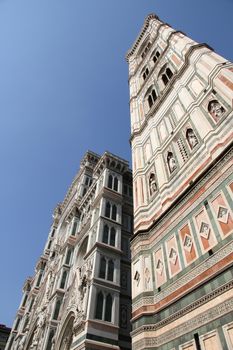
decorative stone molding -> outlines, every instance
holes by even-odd
[[[173,328],[170,330],[157,337],[151,337],[145,338],[134,343],[133,342],[132,349],[135,350],[140,350],[146,348],[154,347],[158,347],[186,334],[216,319],[221,317],[230,312],[232,312],[233,306],[233,298],[231,298],[221,303],[215,307],[208,310],[192,318],[178,326]],[[231,287],[232,289],[232,284]]]

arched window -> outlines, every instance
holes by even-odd
[[[103,294],[101,291],[97,294],[97,298],[96,309],[95,318],[98,319],[102,320],[103,304],[103,299],[104,301]]]
[[[111,174],[110,174],[108,178],[108,187],[111,188],[112,188],[113,180],[113,178]]]
[[[54,330],[51,330],[49,334],[49,335],[47,343],[46,350],[51,350],[52,348],[52,342],[55,332],[54,334]]]
[[[160,52],[158,51],[154,52],[152,55],[152,59],[155,64],[160,56]]]
[[[111,204],[108,202],[106,203],[105,212],[105,216],[115,221],[116,221],[117,217],[117,206],[115,204]]]
[[[173,73],[171,69],[165,65],[161,70],[159,74],[160,75],[161,75],[162,80],[165,86],[167,85],[172,78],[173,77]]]
[[[73,221],[71,233],[72,236],[75,236],[76,234],[78,224],[77,219]]]
[[[117,208],[115,204],[112,206],[112,217],[111,215],[112,220],[116,220],[117,212]]]
[[[66,288],[65,287],[67,276],[67,271],[63,271],[62,278],[61,279],[60,288],[62,289]]]
[[[144,48],[141,54],[141,58],[144,58],[149,50],[151,46],[151,42],[149,41]]]
[[[114,179],[114,190],[117,191],[118,191],[118,180],[116,176]]]
[[[106,304],[105,313],[104,320],[110,322],[111,322],[112,316],[112,298],[111,294],[108,294],[106,298]]]
[[[157,99],[157,95],[155,89],[150,87],[147,92],[146,94],[149,107],[150,108],[151,108]]]
[[[70,248],[67,252],[66,257],[65,264],[68,265],[70,264],[71,257],[72,251]]]
[[[111,246],[115,246],[116,231],[114,227],[111,228],[110,237],[110,244]]]
[[[187,128],[186,134],[186,138],[188,142],[191,149],[192,149],[198,144],[198,140],[193,130],[194,129],[189,128],[188,130]]]
[[[112,281],[113,281],[114,269],[114,264],[112,260],[109,260],[108,263],[108,271],[107,280]]]
[[[53,316],[54,321],[55,320],[57,320],[59,315],[61,304],[61,300],[57,300],[56,305],[55,303],[55,308]]]
[[[105,279],[106,269],[106,260],[103,256],[100,261],[100,268],[99,277]]]
[[[108,243],[109,228],[108,225],[106,225],[104,226],[103,235],[103,243],[109,244]]]
[[[108,188],[115,190],[113,191],[118,191],[118,184],[119,182],[117,176],[110,174],[109,173],[108,182]]]
[[[149,74],[149,68],[148,67],[144,67],[141,73],[144,81],[145,81]]]
[[[168,84],[169,80],[166,75],[167,74],[162,74],[162,80],[165,86]]]
[[[39,287],[40,285],[43,273],[42,270],[39,274],[36,285],[36,287]]]
[[[110,216],[111,206],[109,202],[106,203],[105,212],[105,216],[109,218],[110,218]]]

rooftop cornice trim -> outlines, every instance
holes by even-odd
[[[134,43],[131,49],[129,49],[126,55],[126,59],[128,63],[129,61],[129,57],[133,55],[141,41],[144,36],[145,33],[148,27],[150,22],[152,19],[156,19],[159,20],[159,18],[156,14],[152,13],[147,16],[144,22],[144,24],[140,32],[140,33]]]

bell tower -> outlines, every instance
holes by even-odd
[[[190,349],[233,349],[233,317],[229,315],[233,309],[233,294],[231,290],[233,284],[232,263],[232,241],[233,223],[232,206],[233,184],[232,174],[233,86],[233,64],[217,54],[206,44],[200,44],[163,22],[155,15],[151,14],[147,17],[140,33],[126,57],[129,65],[130,110],[131,118],[131,142],[133,163],[134,215],[134,234],[131,245],[132,257],[132,291],[133,295],[132,330],[133,349]]]

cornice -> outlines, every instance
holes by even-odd
[[[144,24],[140,32],[140,33],[136,39],[131,49],[129,49],[126,55],[126,61],[129,62],[129,57],[133,55],[140,43],[148,27],[150,22],[152,19],[156,19],[159,20],[159,18],[156,14],[152,13],[147,16],[144,22]]]

